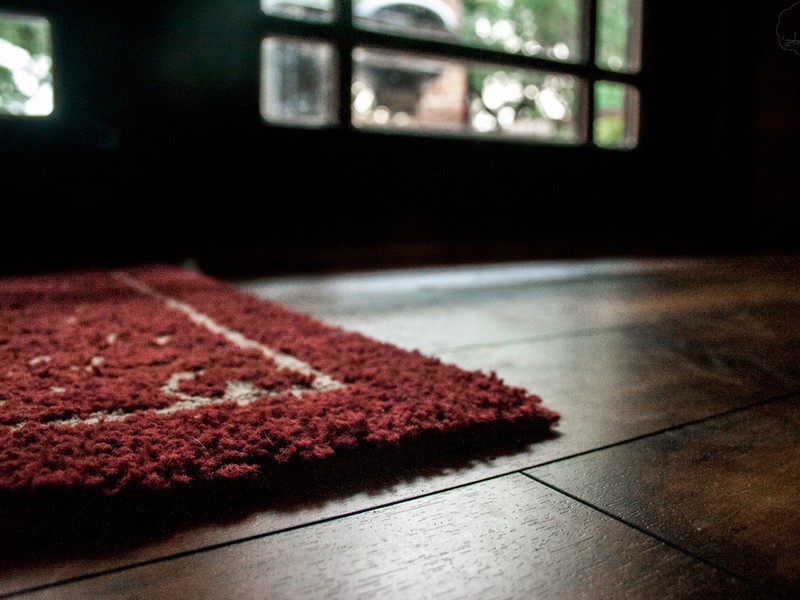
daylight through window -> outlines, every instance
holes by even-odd
[[[641,43],[641,0],[340,0],[261,0],[266,23],[262,53],[261,114],[266,122],[286,126],[311,127],[350,126],[358,129],[397,132],[419,132],[527,140],[561,144],[593,143],[604,148],[631,148],[638,144],[639,86]]]
[[[0,114],[37,117],[46,116],[52,113],[54,105],[52,75],[52,45],[49,21],[42,17],[31,16],[0,12]]]

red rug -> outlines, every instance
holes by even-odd
[[[0,279],[0,490],[4,493],[82,489],[113,495],[129,489],[157,490],[183,488],[196,484],[263,476],[290,462],[315,461],[341,453],[399,444],[431,432],[458,433],[488,423],[507,423],[533,430],[547,430],[558,421],[558,414],[544,407],[539,397],[506,385],[492,374],[468,371],[343,330],[237,290],[210,277],[162,264],[112,272],[90,271]]]

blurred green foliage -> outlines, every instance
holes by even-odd
[[[480,45],[511,52],[520,52],[530,55],[543,55],[552,57],[553,48],[558,44],[564,44],[569,50],[568,60],[575,61],[580,57],[580,0],[464,0],[464,42],[471,44]]]
[[[626,85],[607,81],[597,81],[594,89],[595,109],[595,117],[593,127],[593,138],[596,144],[605,147],[615,147],[624,146],[628,142],[625,112],[626,100]]]

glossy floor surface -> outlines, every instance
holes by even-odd
[[[364,468],[341,478],[310,477],[272,497],[218,498],[203,509],[140,515],[133,525],[97,518],[94,532],[58,533],[0,551],[0,596],[40,598],[778,598],[800,598],[800,260],[788,257],[748,257],[727,259],[609,260],[491,265],[235,281],[236,286],[346,328],[471,369],[494,371],[507,383],[526,388],[563,415],[556,434],[548,439],[409,453],[400,461],[364,461]]]

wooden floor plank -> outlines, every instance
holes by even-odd
[[[387,508],[221,548],[85,580],[23,596],[27,598],[187,598],[296,598],[300,599],[409,598],[597,598],[599,589],[603,598],[754,598],[753,590],[732,577],[520,475],[513,475]]]
[[[683,548],[791,598],[800,596],[800,436],[800,399],[793,398],[773,403],[529,471],[532,476],[674,543]]]
[[[330,322],[406,348],[434,353],[467,345],[487,344],[652,322],[700,311],[800,299],[800,287],[792,267],[798,263],[779,259],[747,259],[735,260],[578,262],[549,264],[531,263],[270,279],[238,281],[239,288],[282,303]]]
[[[785,394],[797,389],[798,385],[752,363],[747,356],[737,356],[734,346],[726,347],[666,347],[663,336],[652,334],[649,329],[635,328],[631,330],[604,332],[532,342],[446,352],[441,353],[442,359],[465,368],[480,368],[493,370],[507,383],[536,392],[544,398],[547,404],[562,414],[558,438],[544,442],[538,449],[537,459],[552,460],[639,436]],[[724,355],[727,351],[729,355],[726,361],[709,361],[707,355]]]
[[[730,370],[735,371],[734,362],[748,362],[790,385],[797,385],[800,380],[800,300],[784,299],[742,306],[735,305],[698,310],[688,314],[669,316],[651,327],[652,334],[662,336],[664,351],[692,355],[701,363],[713,363],[720,366],[730,364]],[[800,281],[794,285],[800,289]]]

